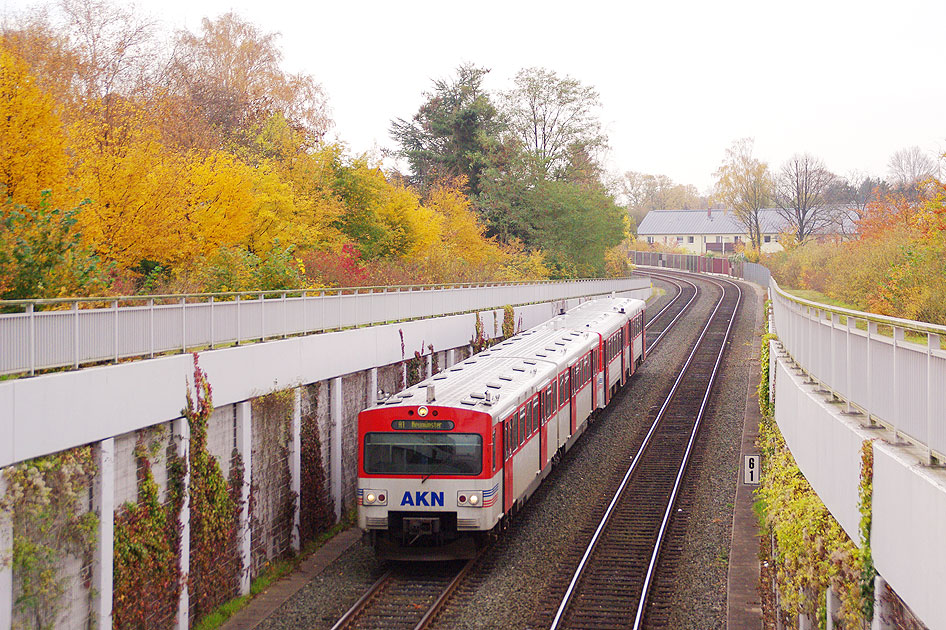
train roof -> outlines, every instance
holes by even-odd
[[[521,332],[398,393],[370,408],[374,409],[403,405],[430,405],[464,408],[498,416],[506,415],[509,405],[515,407],[534,392],[536,387],[557,376],[558,372],[597,344],[598,334],[617,329],[622,321],[644,307],[644,301],[628,298],[604,298],[584,303],[534,328]],[[432,385],[434,389],[434,400],[428,403],[427,388]]]

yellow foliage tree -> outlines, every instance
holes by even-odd
[[[125,268],[133,267],[145,259],[161,262],[178,262],[187,257],[184,244],[191,240],[184,233],[188,227],[180,192],[180,184],[187,169],[183,156],[170,151],[160,142],[156,128],[140,108],[126,102],[110,103],[111,116],[93,115],[78,121],[73,127],[74,146],[79,165],[78,182],[84,192],[92,201],[80,218],[80,227],[100,256]]]
[[[0,40],[0,195],[16,203],[38,208],[41,201],[41,191],[46,190],[55,191],[47,203],[69,205],[74,199],[63,199],[63,195],[68,189],[65,181],[69,165],[66,149],[66,138],[62,124],[57,114],[54,100],[37,86],[25,63],[6,48]]]

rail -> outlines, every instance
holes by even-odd
[[[33,374],[37,371],[127,359],[205,348],[405,320],[592,295],[638,288],[640,280],[627,278],[522,283],[492,283],[369,287],[238,293],[223,293],[0,301],[0,310],[20,310],[24,312],[0,313],[0,375]]]
[[[861,412],[870,422],[882,425],[925,449],[929,463],[946,460],[946,355],[941,346],[942,335],[946,335],[946,327],[834,307],[792,296],[781,289],[773,277],[769,284],[775,327],[781,344],[796,363],[825,390],[845,403],[848,411]]]

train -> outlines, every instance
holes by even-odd
[[[358,414],[357,523],[379,557],[396,560],[469,559],[518,512],[564,454],[573,446],[598,410],[605,407],[638,368],[646,356],[644,336],[645,304],[642,300],[612,296],[585,302],[534,328],[519,333],[388,398]]]

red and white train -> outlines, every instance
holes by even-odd
[[[644,359],[644,301],[612,297],[586,302],[538,327],[524,331],[360,413],[357,498],[359,527],[366,531],[379,556],[394,559],[471,558],[481,540],[520,508],[544,480],[558,456],[571,447],[587,426],[593,411],[604,407]]]

